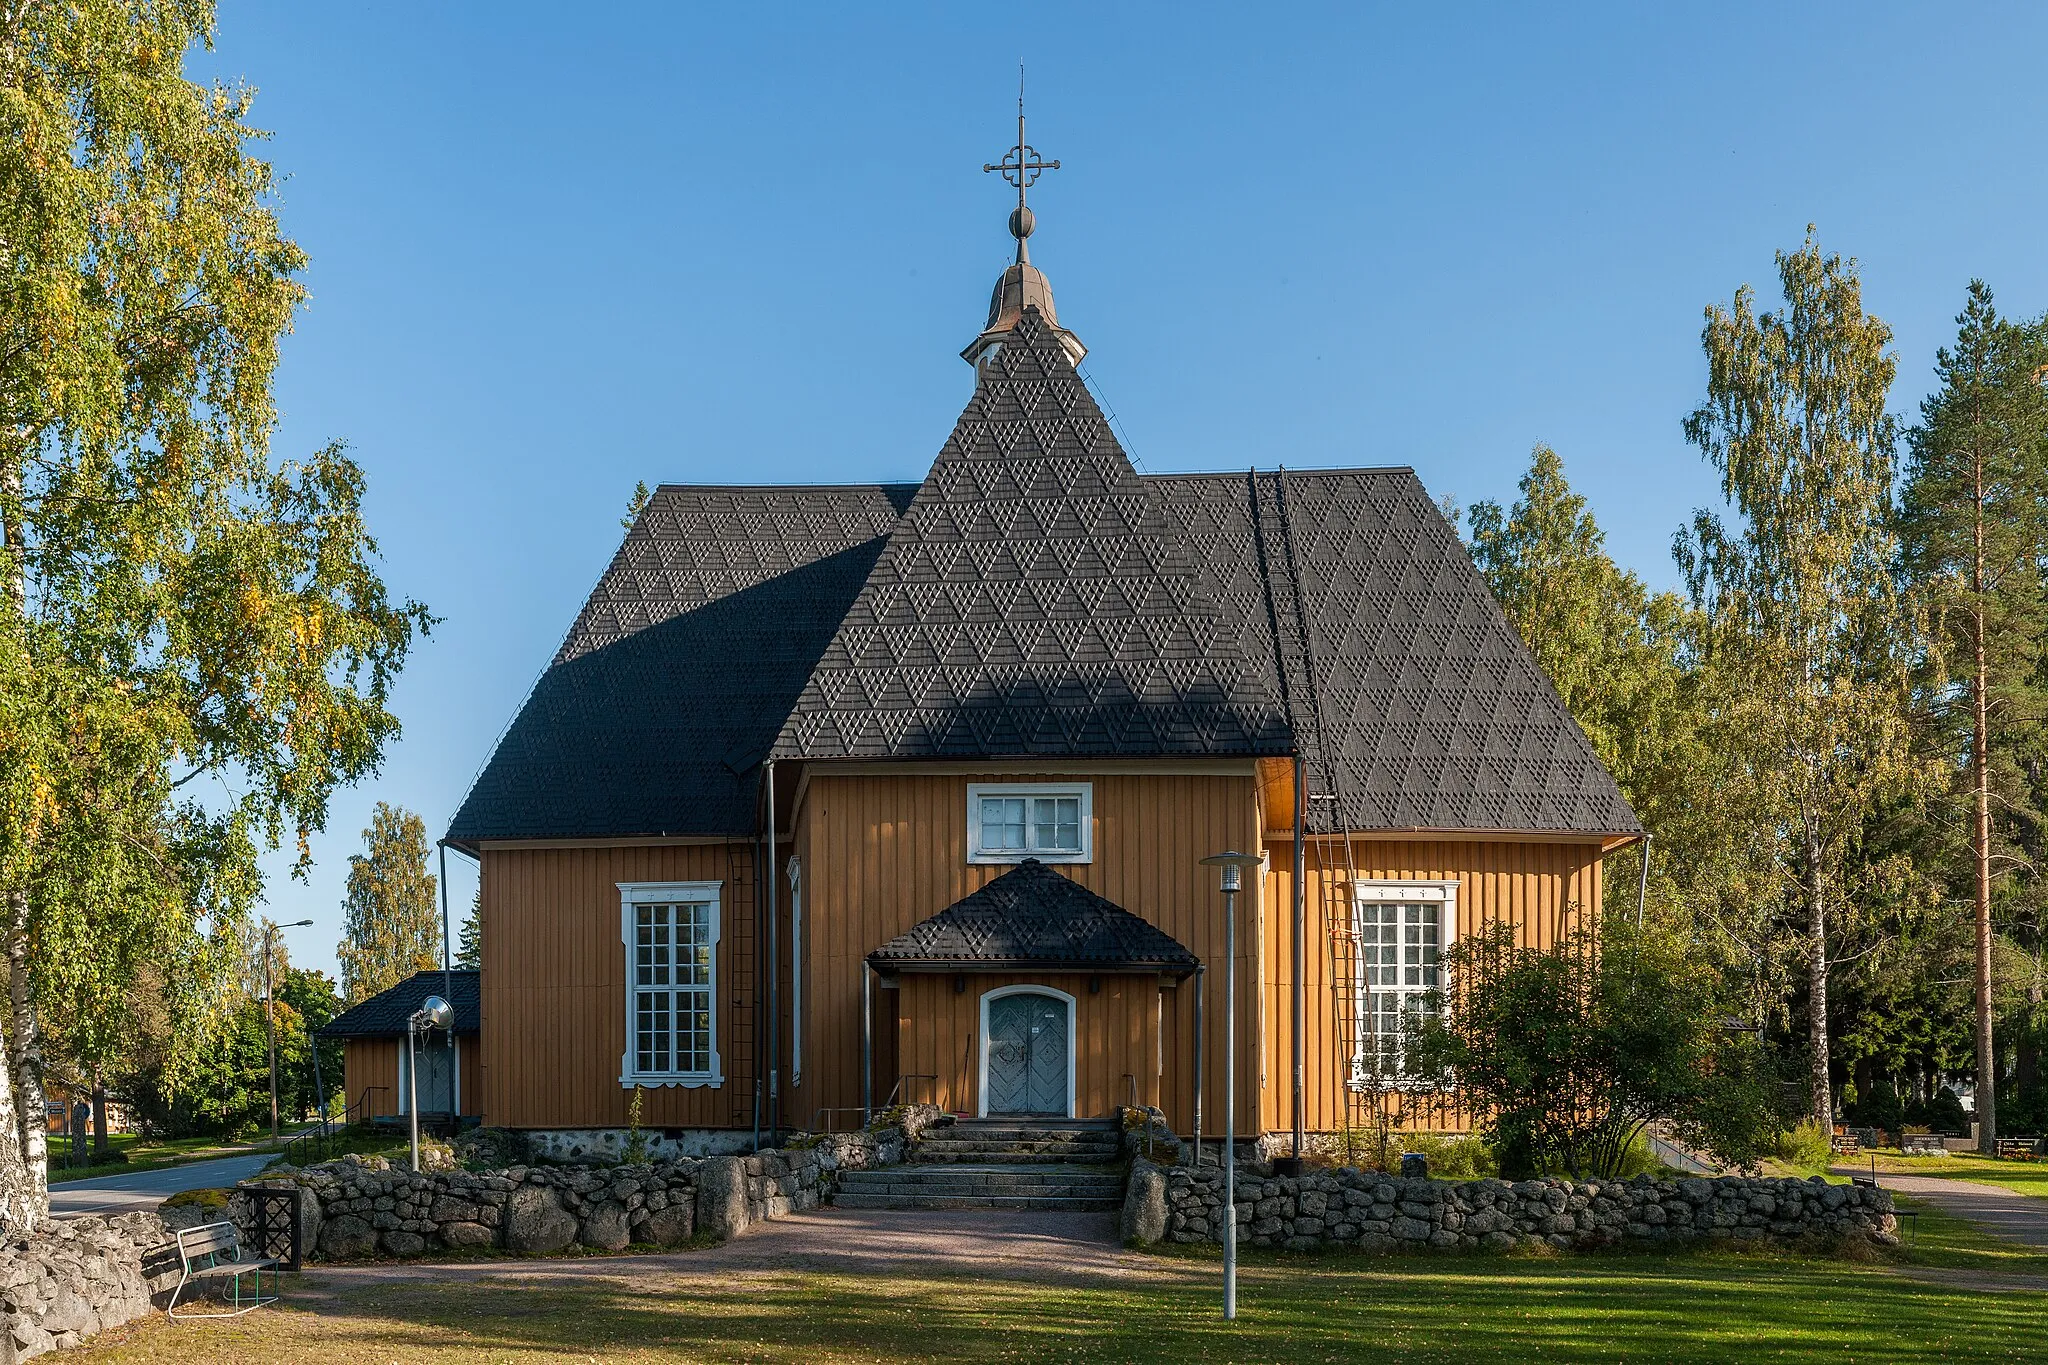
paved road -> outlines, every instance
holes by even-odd
[[[1946,1178],[1879,1173],[1881,1187],[1914,1198],[1954,1216],[1961,1217],[1998,1236],[2027,1245],[2048,1248],[2048,1199],[2021,1194],[2003,1187]],[[1865,1171],[1845,1166],[1836,1168],[1837,1173],[1864,1175]]]
[[[263,1152],[58,1184],[51,1187],[51,1210],[60,1217],[90,1213],[107,1214],[154,1209],[169,1195],[190,1189],[231,1186],[238,1181],[252,1177],[274,1158],[273,1152]]]

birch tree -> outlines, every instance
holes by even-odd
[[[362,514],[363,474],[336,446],[296,463],[272,459],[272,381],[280,342],[303,298],[301,252],[281,231],[272,206],[272,169],[252,154],[251,89],[199,86],[181,74],[186,51],[211,41],[215,10],[207,0],[0,0],[0,944],[9,970],[0,1089],[0,1216],[13,1230],[32,1226],[45,1207],[40,1021],[54,1009],[117,1009],[136,970],[210,959],[204,945],[230,944],[260,889],[259,851],[291,840],[303,869],[333,788],[372,772],[398,725],[385,702],[414,636],[432,620],[416,603],[389,601]]]
[[[1777,892],[1803,939],[1811,1113],[1824,1129],[1833,1126],[1829,1020],[1830,930],[1854,909],[1853,855],[1872,814],[1922,778],[1911,753],[1907,723],[1907,614],[1898,590],[1892,499],[1898,428],[1886,405],[1896,366],[1889,327],[1864,311],[1855,265],[1821,251],[1810,229],[1800,248],[1776,256],[1783,307],[1759,313],[1752,288],[1739,288],[1730,307],[1709,306],[1702,337],[1708,365],[1707,399],[1684,422],[1685,433],[1716,469],[1733,522],[1702,509],[1673,545],[1694,603],[1707,619],[1707,647],[1726,676],[1742,681],[1730,701],[1725,735],[1740,746],[1754,779],[1744,785],[1771,837]]]
[[[1988,287],[1972,281],[1954,345],[1937,353],[1938,390],[1922,403],[1920,423],[1910,431],[1910,456],[1902,501],[1907,577],[1929,598],[1937,628],[1932,637],[1938,725],[1951,734],[1969,796],[1969,855],[1973,933],[1978,1136],[1983,1151],[1996,1153],[1998,1071],[1993,1012],[1993,885],[2019,865],[2011,830],[2042,822],[2019,758],[2037,751],[2048,699],[2041,685],[2044,618],[2043,568],[2048,559],[2048,349],[2038,331],[2000,318]]]

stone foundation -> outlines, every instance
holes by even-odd
[[[1615,1245],[1708,1241],[1792,1243],[1814,1238],[1862,1237],[1879,1245],[1895,1245],[1897,1227],[1889,1192],[1808,1180],[1730,1177],[1655,1181],[1484,1180],[1460,1182],[1397,1178],[1345,1167],[1280,1178],[1263,1162],[1239,1166],[1236,1197],[1240,1244],[1303,1250],[1350,1246],[1366,1250],[1499,1250],[1540,1245],[1571,1252]],[[1128,1240],[1222,1243],[1222,1169],[1166,1167],[1135,1160],[1123,1218]]]
[[[629,1129],[565,1129],[557,1130],[519,1130],[532,1159],[557,1164],[600,1164],[621,1162],[633,1135]],[[684,1129],[665,1136],[663,1130],[641,1130],[639,1134],[649,1161],[665,1161],[745,1154],[754,1150],[753,1134],[747,1130],[715,1129]]]

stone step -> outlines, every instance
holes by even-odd
[[[981,1150],[962,1152],[935,1152],[920,1150],[914,1154],[918,1162],[936,1164],[1016,1164],[1057,1165],[1073,1164],[1078,1161],[1104,1160],[1100,1155],[1078,1154],[1071,1152],[1043,1153],[1021,1153],[1004,1150],[989,1151]]]
[[[916,1192],[994,1194],[1056,1193],[1069,1195],[1100,1194],[1105,1197],[1122,1192],[1124,1181],[1120,1175],[1083,1175],[971,1172],[952,1175],[942,1168],[912,1172],[880,1171],[841,1174],[838,1187],[843,1192],[876,1193],[911,1193]]]
[[[1058,1138],[1045,1136],[1008,1138],[986,1135],[928,1136],[915,1145],[918,1149],[955,1150],[1000,1150],[1118,1152],[1121,1144],[1114,1138],[1098,1138],[1092,1134],[1084,1137]]]
[[[990,1209],[1072,1211],[1110,1211],[1123,1207],[1121,1198],[1108,1197],[1041,1195],[984,1195],[864,1193],[842,1191],[833,1198],[837,1207],[890,1210],[945,1209]]]

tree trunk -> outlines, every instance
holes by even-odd
[[[1809,1029],[1811,1056],[1810,1101],[1812,1116],[1825,1134],[1833,1131],[1828,1012],[1828,958],[1823,880],[1818,840],[1809,833],[1806,842],[1806,884],[1809,918]]]
[[[10,1233],[31,1231],[47,1209],[46,1108],[39,1085],[32,1095],[24,1096],[13,1080],[13,1038],[7,1040],[10,1066],[0,1067],[0,1221]],[[0,544],[8,561],[0,570],[0,581],[7,596],[8,618],[19,624],[26,614],[26,536],[18,516],[6,516],[7,508],[19,506],[23,490],[22,461],[17,432],[9,434],[17,437],[0,457]],[[5,889],[7,922],[26,924],[29,901],[24,887],[12,886]],[[16,639],[11,647],[25,651],[25,639]],[[32,1149],[37,1157],[32,1163],[27,1156]]]
[[[39,1215],[47,1210],[47,1138],[44,1119],[46,1098],[42,1082],[42,1059],[39,1027],[32,1000],[28,962],[28,903],[26,894],[18,889],[11,892],[6,937],[9,983],[10,1027],[7,1040],[7,1069],[13,1082],[20,1156]]]
[[[106,1161],[109,1155],[107,1092],[103,1076],[96,1071],[91,1093],[94,1153],[94,1165]]]
[[[1997,1067],[1993,1026],[1991,967],[1991,839],[1988,752],[1989,677],[1985,619],[1985,493],[1981,450],[1974,463],[1974,534],[1972,628],[1974,671],[1972,682],[1973,728],[1971,755],[1974,812],[1972,841],[1975,866],[1975,895],[1974,900],[1977,1094],[1976,1107],[1980,1152],[1996,1155],[1996,1102]]]

